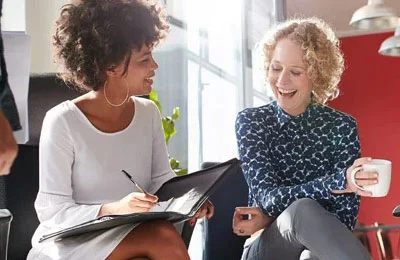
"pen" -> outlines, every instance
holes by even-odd
[[[130,180],[137,188],[139,191],[145,194],[151,194],[149,193],[145,190],[136,182],[135,182],[130,174],[124,170],[121,170]],[[157,205],[160,205],[158,204],[160,203],[156,202]]]

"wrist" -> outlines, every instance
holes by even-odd
[[[109,215],[116,214],[116,203],[118,202],[113,202],[111,203],[103,204],[100,209],[99,214],[98,212],[98,217],[104,216],[105,215]]]

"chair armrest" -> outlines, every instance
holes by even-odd
[[[2,260],[6,260],[7,258],[8,248],[8,244],[10,228],[10,224],[12,220],[12,215],[8,209],[0,209],[0,259]]]
[[[400,205],[399,205],[395,207],[392,213],[394,217],[400,217]]]
[[[11,212],[7,209],[0,209],[0,224],[4,223],[8,223],[12,220],[12,216]]]

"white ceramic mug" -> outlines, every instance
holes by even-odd
[[[392,164],[390,161],[381,159],[374,159],[371,161],[366,163],[361,166],[354,169],[351,173],[351,179],[354,185],[361,190],[368,191],[372,192],[372,197],[382,197],[386,196],[388,192],[390,187],[391,177],[391,168]],[[378,172],[378,183],[371,185],[363,187],[356,184],[355,175],[361,169],[368,172]]]

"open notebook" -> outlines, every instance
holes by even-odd
[[[236,171],[240,164],[238,159],[235,158],[228,161],[203,170],[191,173],[187,175],[174,177],[162,185],[155,194],[158,196],[160,203],[149,212],[141,213],[136,213],[121,215],[108,215],[68,228],[52,233],[44,235],[40,238],[39,242],[62,239],[68,237],[104,229],[108,229],[117,226],[127,224],[139,224],[146,221],[161,220],[166,220],[175,223],[184,221],[193,217],[198,210],[202,205],[210,196],[223,182],[224,178],[231,172]]]

